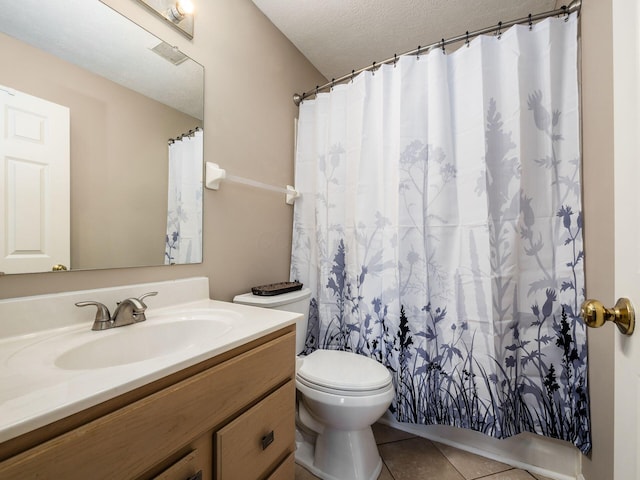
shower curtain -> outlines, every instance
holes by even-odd
[[[306,351],[322,348],[354,351],[382,362],[392,373],[397,394],[390,409],[398,421],[469,428],[500,438],[527,431],[566,440],[587,453],[590,449],[585,328],[578,313],[584,295],[577,60],[577,17],[548,19],[534,26],[515,26],[499,36],[481,36],[448,55],[439,48],[424,55],[400,58],[398,62],[361,75],[300,105],[297,143],[295,186],[303,195],[295,204],[291,275],[313,291]]]
[[[203,129],[198,129],[191,135],[185,136],[170,142],[168,152],[169,162],[167,224],[165,242],[165,264],[201,263],[202,259],[202,180],[203,158]]]

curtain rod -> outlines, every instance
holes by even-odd
[[[195,133],[202,130],[201,127],[197,126],[193,129],[191,129],[187,132],[179,135],[175,138],[169,138],[168,140],[168,144],[170,145],[178,141],[181,141],[183,138],[192,137],[196,134]]]
[[[384,64],[396,63],[399,57],[411,55],[418,55],[422,52],[429,50],[436,47],[443,48],[447,45],[463,41],[467,42],[472,38],[492,32],[498,32],[499,35],[502,30],[518,24],[531,24],[535,21],[541,20],[550,17],[561,15],[568,15],[575,12],[579,12],[581,5],[581,0],[572,0],[570,4],[554,10],[534,15],[529,14],[529,16],[507,22],[500,22],[496,25],[460,35],[425,46],[419,46],[415,49],[389,58],[381,62],[373,62],[373,64],[358,70],[354,70],[350,73],[334,79],[312,90],[299,94],[293,94],[293,103],[298,106],[306,99],[320,92],[331,88],[335,85],[354,78],[354,76],[366,71],[375,70]]]

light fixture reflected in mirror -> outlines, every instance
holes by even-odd
[[[195,10],[194,3],[190,0],[135,0],[144,5],[172,25],[178,28],[180,32],[189,38],[193,38],[194,30],[194,20]]]
[[[175,4],[169,7],[165,13],[166,17],[175,24],[179,24],[180,22],[184,20],[187,15],[193,15],[194,9],[193,3],[188,0],[177,0]]]

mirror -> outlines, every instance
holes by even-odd
[[[204,67],[97,0],[23,0],[4,4],[0,12],[0,50],[5,66],[0,71],[0,98],[2,105],[0,152],[0,219],[4,238],[0,242],[0,272],[15,273],[50,271],[55,264],[74,270],[202,262],[202,148]],[[38,154],[39,145],[51,140],[67,152],[67,165],[56,174],[47,162],[55,156],[50,149]],[[66,237],[67,261],[48,253]],[[169,175],[177,166],[180,171],[188,163],[191,171]],[[182,189],[187,199],[177,204],[175,196]],[[51,105],[63,117],[48,117]],[[189,222],[174,232],[177,220]],[[35,101],[45,112],[30,110]],[[173,146],[183,146],[178,153],[168,151]],[[52,207],[61,199],[62,208]],[[15,147],[16,138],[23,143]]]

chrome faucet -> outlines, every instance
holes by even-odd
[[[104,330],[128,325],[146,320],[145,312],[148,306],[143,302],[144,298],[157,295],[158,292],[149,292],[137,298],[133,297],[129,298],[117,303],[113,316],[111,316],[109,310],[104,304],[94,301],[77,302],[75,305],[81,307],[92,305],[98,307],[93,325],[91,330]]]

